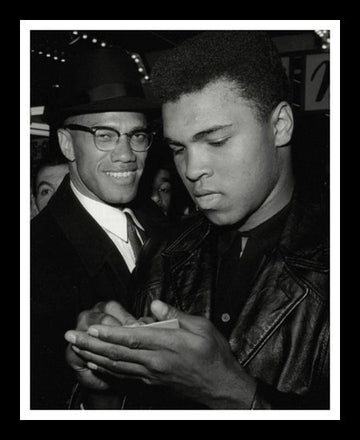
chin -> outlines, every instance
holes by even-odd
[[[122,205],[130,203],[131,201],[135,199],[137,192],[138,191],[135,191],[128,194],[120,194],[122,195],[116,194],[108,195],[103,199],[106,203],[114,205]]]
[[[236,223],[238,222],[243,218],[239,215],[234,214],[236,213],[230,212],[216,211],[212,211],[208,210],[210,211],[203,211],[204,215],[208,218],[209,221],[218,226],[228,226]]]

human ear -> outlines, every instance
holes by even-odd
[[[293,113],[291,107],[287,102],[284,101],[279,103],[273,111],[272,116],[274,130],[275,140],[275,147],[282,147],[288,145],[292,137],[293,129],[294,128]]]
[[[68,160],[72,162],[75,161],[75,155],[73,142],[72,137],[69,131],[66,130],[61,128],[57,130],[57,134],[60,147],[61,150],[63,154]]]

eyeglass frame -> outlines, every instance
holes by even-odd
[[[139,152],[145,152],[149,149],[152,144],[156,132],[152,131],[148,132],[144,131],[138,131],[131,134],[127,133],[122,133],[112,127],[104,126],[100,126],[88,127],[83,125],[77,124],[68,124],[63,126],[64,129],[77,130],[86,132],[91,133],[94,137],[94,143],[96,147],[101,151],[109,151],[107,152],[114,151],[115,147],[109,150],[102,149],[97,145],[96,140],[96,131],[100,129],[106,129],[115,132],[118,136],[116,143],[119,141],[122,135],[126,135],[128,139],[128,143],[132,151]],[[131,136],[140,133],[145,133],[152,136],[149,143],[145,150],[137,150],[132,147],[131,142]]]

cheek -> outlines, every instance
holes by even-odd
[[[170,203],[171,195],[169,194],[163,194],[162,197],[162,201],[165,206],[166,206]]]
[[[243,143],[244,148],[240,148],[234,149],[234,154],[228,157],[226,161],[218,162],[217,172],[219,184],[223,185],[224,193],[232,200],[231,204],[235,206],[242,206],[245,210],[259,203],[273,186],[276,180],[277,170],[274,151],[268,143],[266,139],[261,138],[252,143],[250,139]]]
[[[83,151],[83,149],[76,149],[75,152],[75,159],[78,170],[85,174],[87,170],[92,170],[97,163],[98,163],[101,158],[101,155],[95,154],[98,152],[94,151]]]
[[[174,156],[174,162],[177,172],[185,185],[186,185],[187,181],[187,180],[185,177],[186,166],[185,159],[184,157]]]
[[[95,170],[91,165],[93,164],[88,164],[88,166],[84,163],[79,167],[78,168],[78,172],[81,179],[86,185],[90,187],[98,181],[99,177],[96,172]]]
[[[275,151],[269,139],[264,135],[258,137],[254,136],[255,137],[242,140],[241,145],[244,145],[241,149],[241,153],[236,152],[228,163],[228,172],[229,178],[251,185],[261,185],[267,181],[272,174],[275,166]]]
[[[136,161],[138,169],[142,171],[144,169],[146,161],[147,155],[147,153],[142,153],[144,154],[137,154],[136,157]]]
[[[42,210],[47,204],[52,195],[53,194],[51,194],[44,196],[40,196],[36,198],[36,202],[39,209],[40,210]]]
[[[94,150],[89,151],[89,148],[85,153],[81,150],[77,152],[76,159],[76,166],[79,175],[81,179],[85,182],[89,183],[97,181],[101,175],[99,168],[101,168],[101,164],[105,161],[107,153],[102,152]]]

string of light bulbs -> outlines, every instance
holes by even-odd
[[[322,42],[322,46],[321,46],[323,50],[328,50],[330,47],[330,31],[328,30],[315,30],[315,33],[321,38]]]
[[[55,61],[61,62],[65,62],[66,60],[65,55],[64,57],[64,52],[61,52],[59,55],[57,51],[52,52],[48,50],[38,50],[32,49],[31,52],[32,54],[36,54],[41,56],[44,55],[45,57],[46,58],[51,59]]]
[[[110,44],[103,39],[99,39],[98,37],[89,35],[89,32],[81,32],[76,30],[71,32],[72,40],[67,45],[72,45],[82,40],[86,40],[101,47],[106,47]],[[31,52],[38,55],[43,56],[48,59],[63,63],[67,62],[66,61],[66,56],[64,51],[59,52],[56,50],[54,51],[39,49],[40,50],[32,49]],[[138,72],[141,74],[144,81],[148,81],[150,78],[147,72],[143,61],[141,57],[138,53],[132,52],[128,52],[133,60],[136,64]]]

